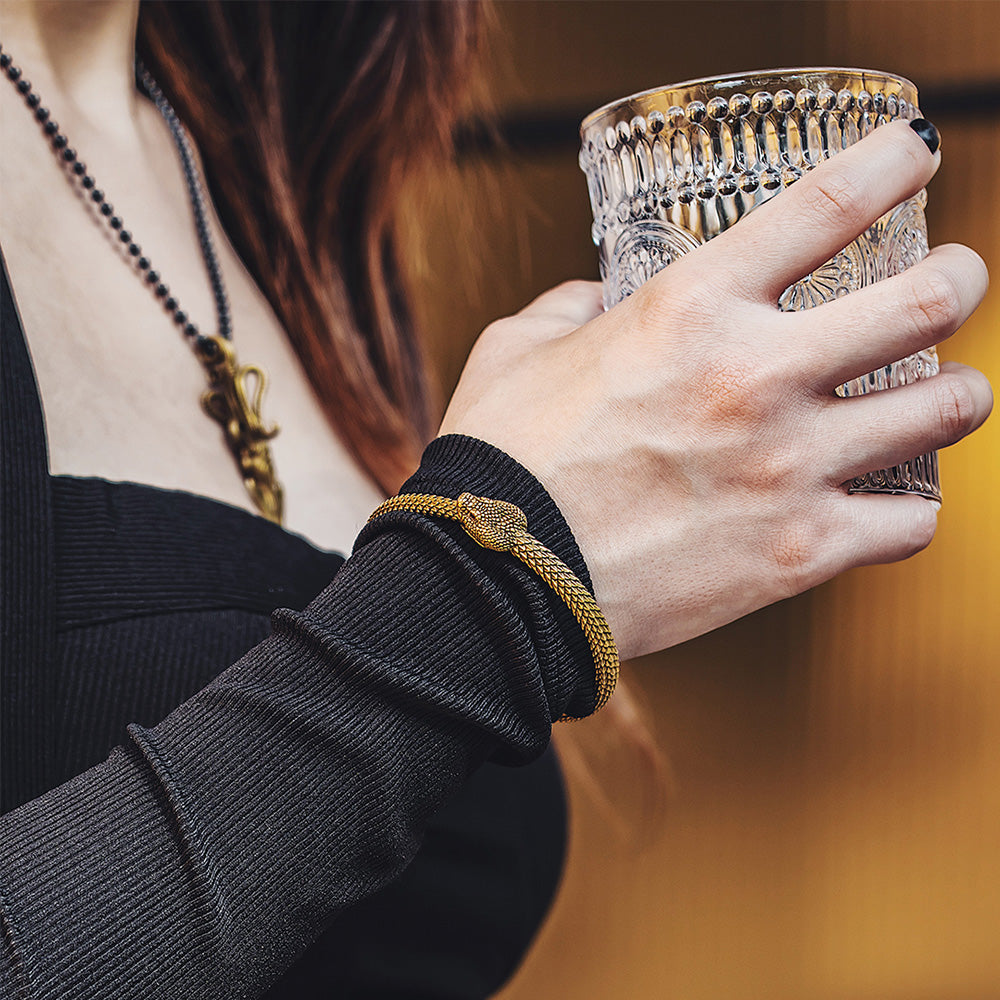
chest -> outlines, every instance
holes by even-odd
[[[22,121],[6,106],[0,123],[5,154],[0,160],[0,239],[44,404],[52,473],[141,482],[195,493],[247,509],[253,509],[219,427],[204,413],[199,401],[206,387],[206,373],[172,320],[100,218],[71,185],[30,119]],[[274,314],[237,257],[209,205],[209,222],[230,302],[236,351],[241,363],[260,365],[270,376],[262,407],[264,420],[282,427],[271,448],[286,497],[286,525],[322,546],[347,551],[360,525],[383,497],[334,434]],[[215,305],[205,264],[201,256],[190,203],[171,142],[152,129],[153,165],[148,171],[127,171],[99,149],[89,164],[131,232],[188,316],[203,330],[215,332]]]

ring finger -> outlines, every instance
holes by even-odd
[[[899,274],[812,309],[788,316],[791,335],[789,349],[803,356],[808,352],[809,363],[819,382],[818,387],[822,392],[942,341],[957,330],[984,298],[990,281],[984,262],[975,252],[961,245],[947,245],[935,248],[923,261]]]
[[[973,368],[951,362],[943,365],[939,375],[901,387],[869,393],[862,396],[831,399],[829,405],[830,437],[837,442],[829,467],[830,481],[839,484],[864,473],[900,464],[916,456],[953,444],[980,426],[990,413],[992,406],[992,390],[984,375]]]

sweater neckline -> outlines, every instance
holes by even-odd
[[[345,559],[342,555],[317,548],[309,540],[241,508],[182,490],[166,490],[145,484],[61,475],[50,476],[51,520],[54,544],[55,622],[57,630],[146,616],[196,611],[240,610],[266,615],[279,606],[302,610],[329,582]]]

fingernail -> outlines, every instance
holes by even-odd
[[[922,118],[910,120],[909,125],[919,136],[924,142],[932,154],[936,152],[940,146],[940,135],[937,129],[929,120]]]
[[[928,500],[930,504],[935,511],[935,512],[939,512],[941,508],[941,502],[934,500]]]

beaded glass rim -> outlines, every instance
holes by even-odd
[[[731,96],[736,93],[792,85],[817,90],[824,87],[839,90],[852,83],[861,85],[862,89],[873,87],[884,92],[887,87],[913,106],[917,106],[918,92],[912,81],[900,75],[880,70],[835,66],[831,67],[795,67],[745,71],[714,77],[696,78],[635,93],[608,103],[587,115],[580,125],[581,138],[593,129],[616,125],[618,121],[651,110],[662,110],[666,107],[687,105],[691,101],[714,96]]]

